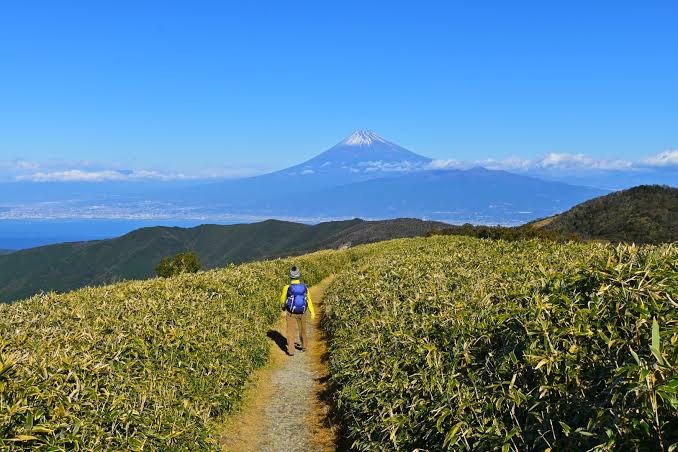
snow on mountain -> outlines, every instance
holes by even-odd
[[[196,198],[220,201],[227,198],[231,201],[236,198],[249,202],[255,196],[303,191],[342,185],[378,178],[394,176],[429,169],[432,159],[412,152],[368,130],[357,130],[331,148],[304,162],[278,171],[249,178],[212,183],[207,191],[200,187],[192,190],[187,190],[183,193]]]
[[[564,210],[577,203],[603,193],[597,190],[560,183],[544,181],[526,176],[478,168],[466,170],[454,169],[434,169],[430,158],[417,154],[370,131],[358,130],[331,148],[305,162],[276,172],[239,181],[234,181],[220,189],[209,190],[217,196],[216,202],[229,211],[269,217],[284,217],[292,212],[300,217],[309,218],[316,216],[327,218],[358,216],[381,218],[408,216],[498,224],[519,223]]]
[[[358,130],[328,150],[313,158],[299,165],[283,170],[286,173],[296,173],[312,171],[316,173],[334,174],[343,173],[369,175],[373,177],[382,173],[407,172],[419,169],[423,169],[433,160],[427,157],[419,155],[385,139],[372,131],[366,130]]]
[[[358,130],[341,142],[342,144],[352,146],[368,146],[375,142],[380,142],[387,143],[387,141],[380,136],[373,132],[369,130]]]

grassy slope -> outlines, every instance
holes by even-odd
[[[210,432],[210,421],[232,411],[239,404],[250,373],[267,360],[269,348],[266,332],[280,314],[279,289],[287,281],[286,271],[293,262],[301,266],[306,282],[313,284],[330,274],[340,271],[370,252],[374,244],[340,251],[323,251],[293,259],[257,262],[173,278],[126,282],[62,294],[41,295],[10,305],[0,305],[0,448],[36,448],[110,450],[192,450],[217,449]]]
[[[195,250],[206,268],[213,268],[232,263],[239,263],[289,255],[297,255],[322,249],[335,248],[344,243],[358,244],[402,237],[420,236],[445,224],[409,219],[394,220],[373,222],[358,220],[322,223],[314,226],[273,220],[258,223],[226,226],[206,225],[190,228],[155,227],[139,229],[116,239],[62,244],[29,249],[0,257],[0,301],[9,301],[29,296],[42,290],[68,291],[87,285],[98,285],[125,279],[142,279],[154,275],[154,268],[162,257],[188,250]]]
[[[599,239],[616,242],[659,243],[678,241],[678,187],[656,186],[640,186],[592,199],[577,206],[547,221],[543,220],[532,225],[541,228],[563,237],[577,237],[584,240]]]
[[[334,394],[348,441],[358,450],[546,450],[665,450],[678,441],[678,313],[674,304],[678,297],[678,250],[670,244],[659,247],[612,246],[600,243],[561,243],[538,240],[508,242],[456,237],[437,237],[426,240],[396,241],[381,245],[380,252],[367,258],[362,271],[340,274],[325,294],[325,327],[330,332],[329,363]]]
[[[623,266],[605,258],[615,250],[602,244],[561,244],[537,241],[508,243],[453,237],[399,240],[336,251],[324,251],[294,259],[304,270],[310,283],[358,264],[364,271],[348,271],[329,289],[328,318],[334,341],[330,350],[333,378],[355,439],[367,450],[444,441],[502,445],[514,415],[532,416],[524,410],[534,405],[537,413],[591,408],[585,392],[608,393],[589,383],[599,372],[596,366],[631,364],[629,345],[644,363],[653,363],[648,338],[651,317],[657,314],[661,327],[661,349],[675,369],[675,312],[662,307],[665,290],[676,292],[675,260],[648,259],[644,250],[627,249],[621,255]],[[68,449],[216,448],[208,422],[235,409],[251,371],[267,359],[266,331],[279,314],[276,298],[291,259],[252,263],[176,278],[129,282],[63,294],[38,296],[0,309],[0,447],[60,447]],[[641,384],[635,397],[626,396],[616,415],[642,410],[634,419],[646,422],[648,399],[636,373],[640,366],[626,369],[628,382]],[[538,418],[511,444],[539,443]],[[647,277],[649,265],[674,264],[663,280]],[[585,373],[563,385],[561,359],[573,360],[565,368]],[[676,375],[663,367],[653,373],[657,386]],[[546,399],[533,385],[550,385],[552,393]],[[599,297],[600,305],[588,303],[588,291]],[[558,423],[558,441],[569,442]],[[588,436],[575,435],[571,440],[589,442]],[[589,275],[592,261],[603,267]],[[487,401],[473,408],[473,404],[481,395]],[[662,417],[669,403],[661,399]],[[560,357],[541,365],[543,357]],[[532,355],[518,353],[529,345]],[[539,340],[523,335],[523,327]],[[507,383],[517,371],[516,385]],[[619,320],[619,330],[607,328]],[[627,394],[628,385],[616,388]],[[576,427],[572,419],[559,418]],[[461,347],[465,353],[449,353]]]

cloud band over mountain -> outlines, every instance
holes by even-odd
[[[432,169],[463,168],[471,166],[481,166],[492,169],[511,171],[524,171],[549,169],[588,170],[618,171],[625,170],[660,168],[678,167],[678,149],[662,152],[647,158],[635,161],[620,159],[610,159],[598,158],[580,153],[561,153],[553,152],[534,159],[527,159],[516,156],[512,156],[505,159],[495,159],[491,158],[478,160],[471,162],[463,162],[455,159],[447,160],[433,160],[430,165]]]
[[[131,169],[111,168],[104,165],[95,165],[88,162],[53,162],[41,163],[17,159],[13,160],[0,161],[0,182],[94,182],[134,182],[153,181],[164,182],[190,180],[223,179],[246,177],[258,174],[266,170],[262,168],[248,167],[232,167],[214,168],[191,172],[179,172],[163,171],[152,169]]]
[[[486,158],[468,162],[455,159],[439,159],[419,164],[405,161],[400,163],[376,161],[363,162],[352,169],[356,173],[368,173],[378,171],[397,173],[404,173],[426,169],[456,169],[480,166],[490,169],[523,172],[543,170],[565,170],[585,172],[591,170],[614,172],[618,171],[678,168],[678,149],[665,151],[637,161],[599,158],[580,153],[564,153],[552,152],[538,158],[530,159],[514,156],[503,159]],[[149,169],[120,169],[97,166],[87,163],[52,162],[41,163],[18,159],[0,161],[0,181],[45,182],[106,182],[173,181],[246,177],[266,172],[259,168],[250,168],[230,167],[193,172],[166,172]],[[310,170],[304,174],[313,174]]]

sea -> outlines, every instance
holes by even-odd
[[[0,220],[0,250],[8,251],[31,248],[58,243],[106,239],[120,236],[139,228],[157,226],[193,227],[207,222],[196,220],[112,220],[108,219],[76,220],[50,220]],[[226,222],[211,222],[206,223],[223,224],[234,224]]]

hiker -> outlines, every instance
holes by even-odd
[[[282,304],[282,309],[286,311],[287,337],[287,354],[293,357],[295,350],[295,340],[297,335],[296,331],[298,327],[300,338],[300,343],[298,347],[301,351],[305,351],[308,344],[306,337],[306,328],[305,315],[307,308],[310,312],[312,320],[316,317],[310,293],[307,287],[300,279],[301,273],[298,267],[294,266],[289,270],[290,283],[283,287],[280,300]]]

